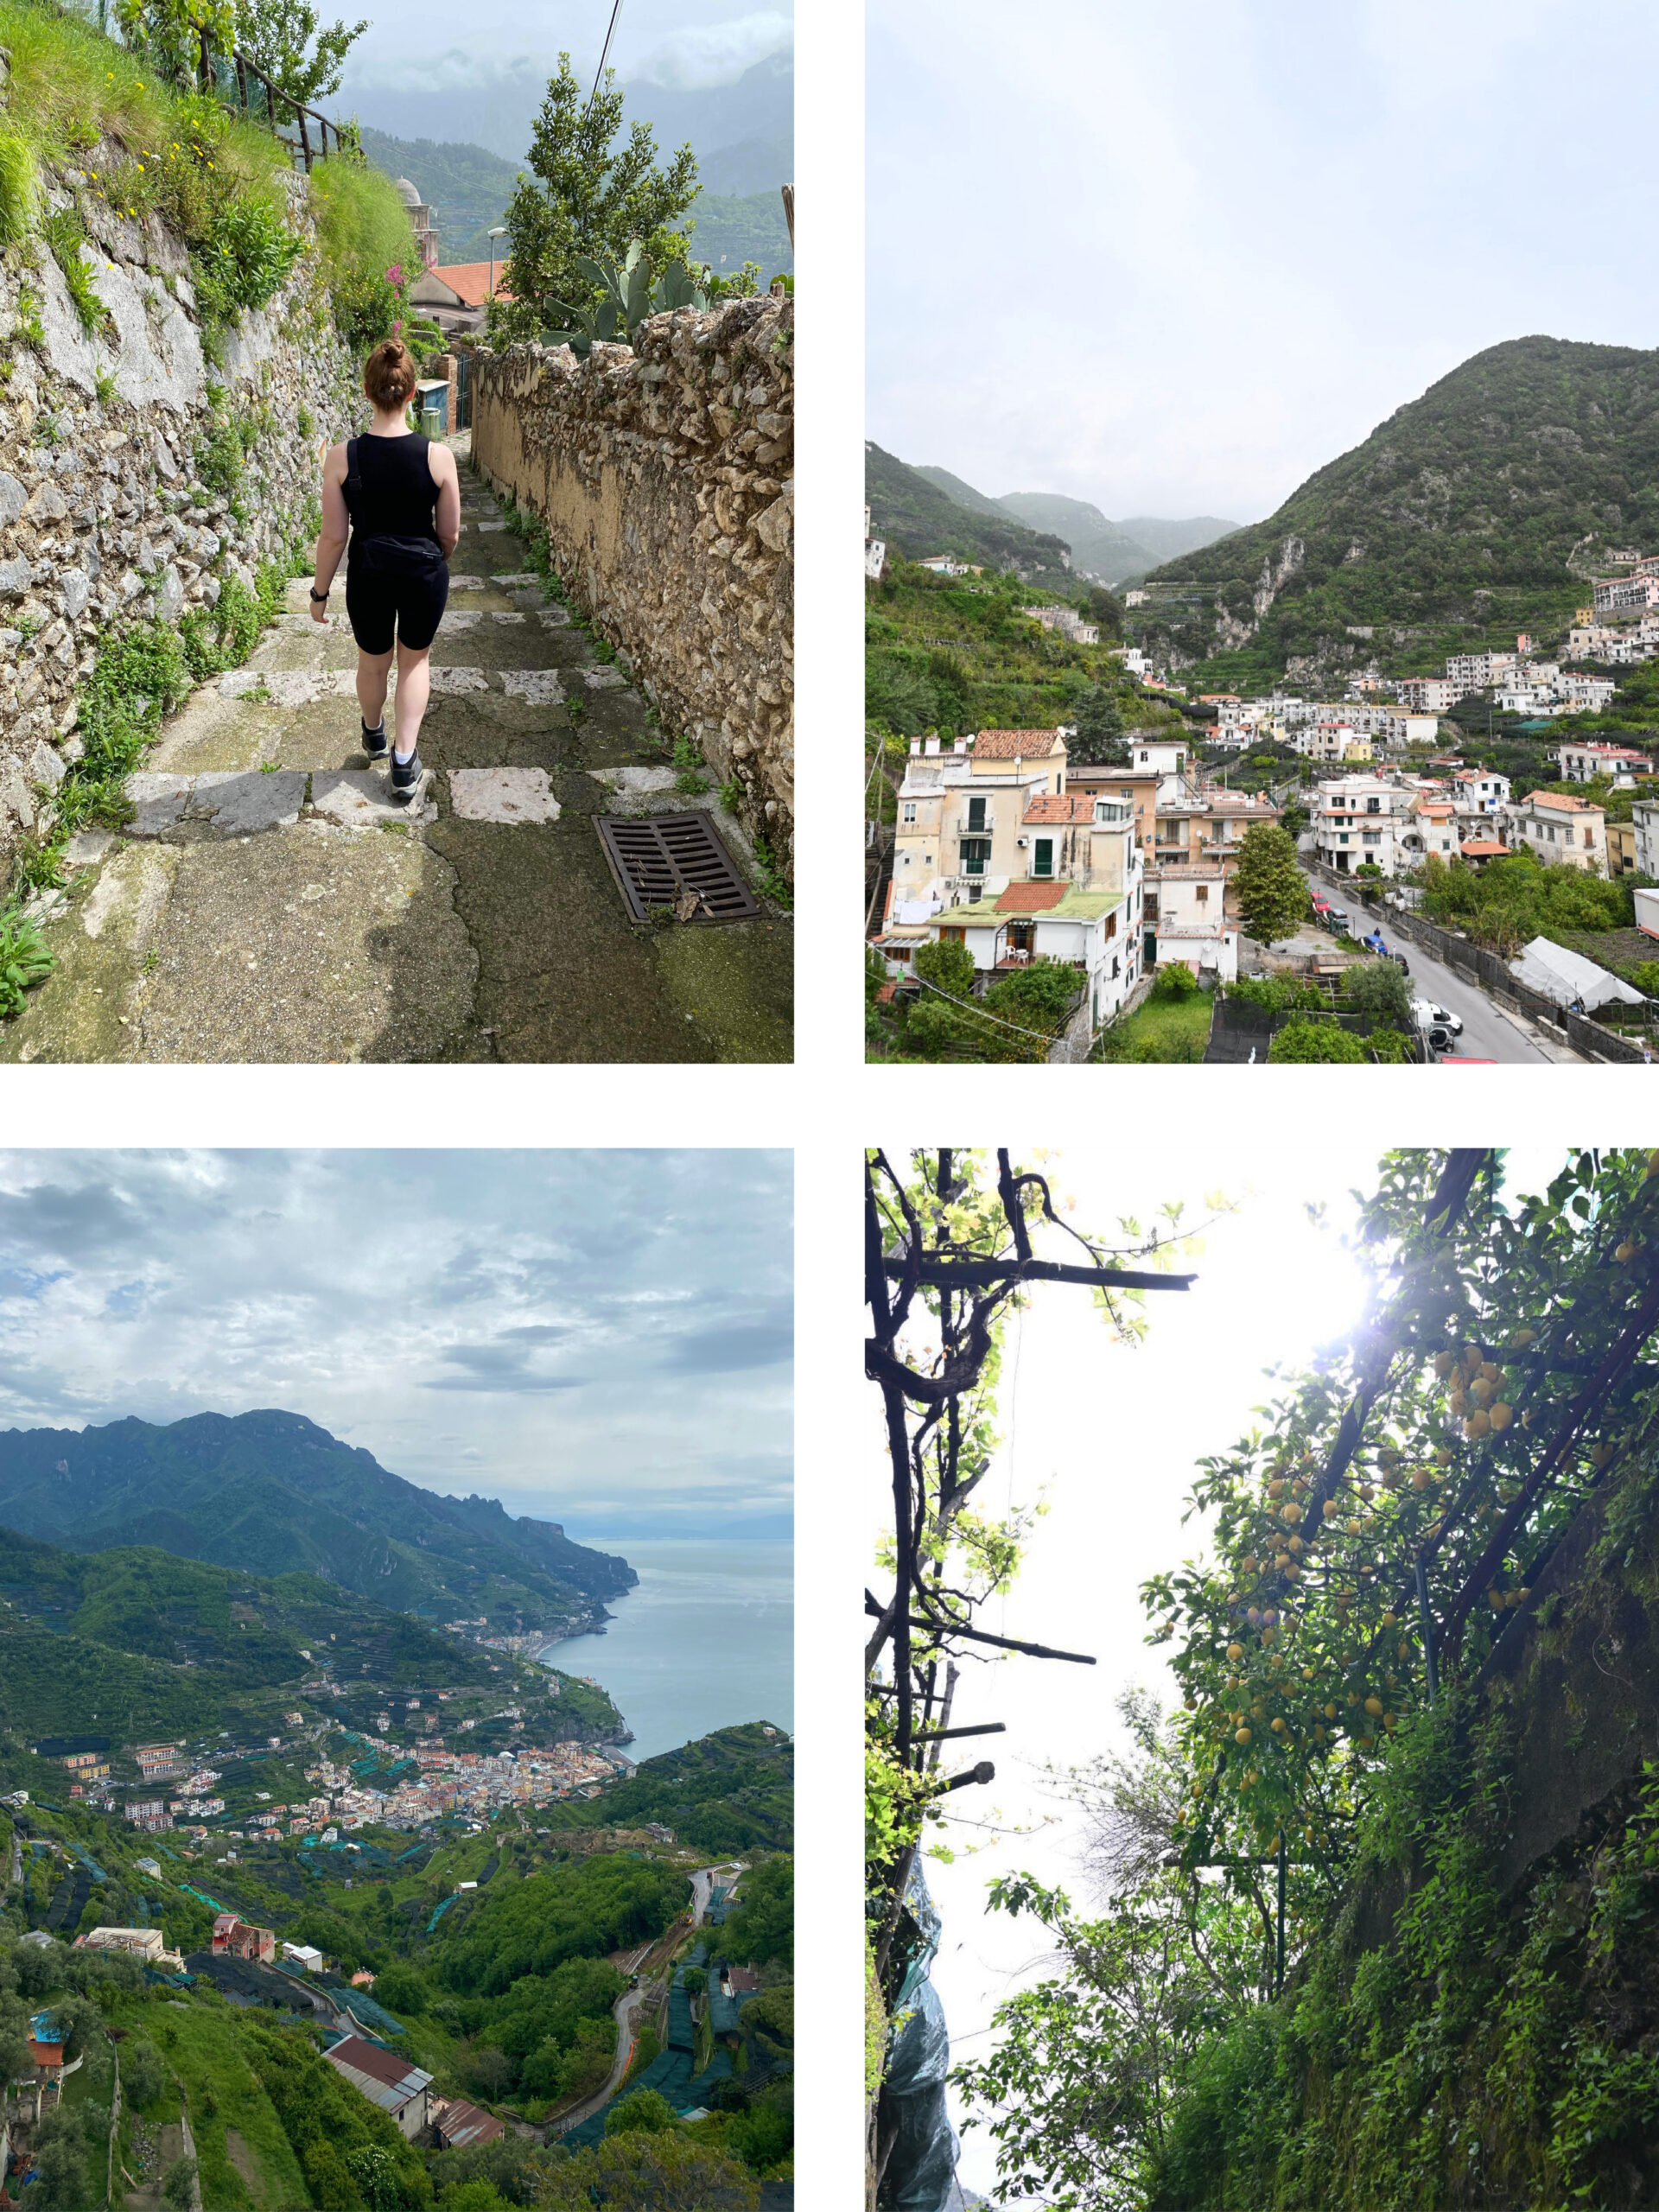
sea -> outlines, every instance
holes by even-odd
[[[793,1546],[788,1542],[582,1538],[594,1548],[622,1554],[640,1576],[637,1587],[606,1602],[613,1617],[603,1631],[561,1640],[544,1648],[537,1656],[563,1672],[592,1677],[609,1694],[634,1733],[626,1755],[636,1762],[683,1746],[717,1728],[763,1720],[793,1732]]]

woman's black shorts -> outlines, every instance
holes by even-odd
[[[379,655],[392,651],[395,638],[416,652],[431,645],[447,601],[449,578],[447,564],[438,563],[430,573],[412,575],[369,575],[356,568],[348,569],[346,588],[346,612],[356,644],[363,652]]]

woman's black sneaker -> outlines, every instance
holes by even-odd
[[[390,741],[383,722],[372,730],[365,722],[362,724],[361,749],[371,760],[384,760],[391,750]]]
[[[394,753],[391,762],[390,780],[391,794],[393,798],[406,801],[412,798],[419,789],[425,771],[417,750],[405,760],[398,759]]]

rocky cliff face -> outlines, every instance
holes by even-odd
[[[93,187],[109,154],[99,149],[82,168],[48,178],[48,205],[78,208],[88,235],[80,253],[105,319],[92,335],[85,331],[56,261],[37,240],[10,249],[0,262],[0,353],[9,372],[0,387],[0,885],[22,837],[47,825],[54,790],[81,749],[75,732],[77,687],[110,632],[143,618],[175,623],[194,607],[213,607],[230,575],[251,587],[253,570],[301,531],[319,480],[319,450],[365,416],[354,362],[338,340],[321,278],[302,177],[289,181],[293,223],[308,244],[288,283],[263,312],[243,314],[214,366],[205,359],[187,247],[160,219],[130,220],[110,210]],[[230,423],[256,430],[233,493],[202,479],[203,448],[216,429]]]
[[[639,327],[637,348],[599,344],[584,361],[564,347],[518,346],[475,361],[473,458],[486,476],[546,524],[554,567],[601,633],[623,649],[670,733],[690,732],[718,775],[741,785],[741,820],[788,868],[793,824],[793,302],[771,296],[652,317]]]

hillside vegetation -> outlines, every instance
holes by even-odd
[[[1179,715],[1147,694],[1106,647],[1078,645],[1042,628],[1025,610],[1036,594],[1012,575],[949,579],[907,564],[897,564],[866,601],[866,715],[868,727],[904,737],[933,730],[952,737],[988,728],[1053,728],[1071,718],[1081,696],[1093,686],[1103,686],[1114,699],[1125,728],[1179,727]],[[1071,578],[1063,596],[1066,603],[1086,608],[1086,594]]]
[[[890,556],[913,561],[947,553],[964,562],[1011,572],[1025,582],[1075,589],[1068,545],[1057,537],[1034,531],[1000,512],[970,508],[873,442],[867,441],[865,487],[872,534],[887,542]]]
[[[1543,633],[1564,626],[1607,549],[1659,545],[1659,353],[1535,337],[1506,342],[1475,356],[1389,417],[1360,445],[1314,474],[1267,520],[1154,569],[1147,582],[1191,598],[1145,611],[1147,636],[1210,680],[1272,680],[1297,656],[1326,664],[1377,655],[1396,674],[1432,667],[1440,656],[1527,629]]]
[[[368,1730],[393,1692],[446,1689],[442,1720],[456,1747],[484,1752],[521,1739],[497,1713],[510,1695],[531,1740],[616,1740],[626,1725],[605,1693],[552,1670],[486,1650],[302,1573],[267,1580],[139,1547],[75,1554],[8,1530],[0,1554],[0,1724],[28,1739],[101,1732],[117,1746],[154,1734],[194,1739],[200,1755],[222,1766],[227,1751],[213,1742],[221,1729],[264,1745],[269,1734],[288,1734],[285,1713]],[[264,1772],[238,1777],[227,1768],[220,1792],[234,1808],[238,1787],[274,1786]],[[32,1783],[55,1796],[67,1784],[60,1769]],[[116,1774],[129,1773],[117,1750]]]
[[[759,1849],[793,1851],[793,1745],[788,1738],[766,1723],[752,1723],[721,1730],[677,1751],[640,1762],[632,1775],[604,1791],[605,1820],[616,1827],[661,1824],[701,1851],[721,1854]],[[548,1824],[556,1828],[592,1825],[592,1805],[569,1802],[547,1808]]]
[[[602,1614],[601,1598],[627,1590],[638,1579],[625,1560],[570,1542],[553,1523],[509,1516],[497,1500],[441,1497],[385,1471],[367,1451],[348,1446],[301,1415],[271,1409],[231,1417],[207,1414],[162,1427],[131,1419],[81,1431],[0,1431],[0,1522],[78,1551],[141,1545],[263,1574],[307,1573],[372,1599],[380,1607],[441,1618],[485,1616],[505,1627],[563,1629]]]

